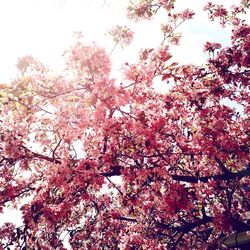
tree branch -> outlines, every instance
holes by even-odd
[[[223,172],[227,174],[231,173],[225,166],[223,162],[216,156],[214,158],[215,160],[219,165],[223,171]]]
[[[121,216],[117,219],[131,222],[137,223],[138,222],[136,218],[127,217],[123,216]]]
[[[105,177],[119,176],[121,175],[121,171],[122,167],[118,165],[112,167],[112,171],[110,172],[102,173],[98,173],[101,175]]]
[[[112,182],[109,178],[110,177],[105,176],[107,179],[116,190],[122,195],[123,195],[122,191],[117,187],[117,185]]]
[[[60,145],[61,141],[62,143],[63,138],[61,138],[58,142],[56,146],[53,151],[52,156],[53,159],[55,159],[55,155],[56,151]]]
[[[215,180],[231,180],[233,179],[246,177],[250,176],[250,164],[248,164],[248,166],[244,169],[235,173],[229,172],[228,170],[228,173],[215,175],[199,177],[192,176],[178,175],[172,175],[170,176],[174,179],[173,180],[186,182],[190,183],[194,183],[203,182],[205,183],[212,179]]]
[[[203,225],[207,223],[212,222],[213,218],[208,216],[204,216],[202,219],[192,222],[185,222],[183,226],[173,226],[163,223],[156,222],[156,226],[161,229],[174,230],[180,232],[188,233],[191,230],[199,226]],[[118,218],[117,219],[126,221],[136,223],[139,221],[135,218],[123,216],[121,216]]]

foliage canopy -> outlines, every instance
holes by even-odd
[[[12,205],[22,212],[23,225],[19,227],[11,223],[6,223],[0,227],[0,242],[2,249],[65,249],[66,239],[73,249],[223,249],[222,239],[232,234],[250,231],[249,219],[250,197],[250,142],[250,122],[249,118],[250,106],[249,78],[250,50],[250,26],[240,17],[249,6],[249,1],[243,0],[240,4],[229,9],[209,3],[205,7],[210,19],[219,19],[222,26],[232,26],[231,46],[224,47],[218,43],[207,42],[203,48],[210,54],[207,63],[201,66],[183,65],[172,61],[169,43],[178,44],[180,37],[176,30],[180,24],[196,16],[191,10],[175,13],[175,0],[142,0],[128,6],[128,16],[133,20],[151,19],[162,9],[169,18],[167,24],[162,25],[163,39],[158,48],[142,48],[138,62],[134,64],[125,63],[122,84],[110,76],[112,66],[108,52],[94,44],[86,44],[78,37],[75,44],[65,52],[65,71],[58,76],[31,56],[22,57],[18,63],[19,76],[10,84],[1,84],[0,179],[0,209]],[[126,27],[116,26],[110,33],[116,43],[125,46],[131,42],[134,33]],[[160,93],[153,88],[155,79],[171,86],[167,93]],[[226,105],[225,100],[231,101],[235,106]],[[236,109],[240,106],[242,111]]]

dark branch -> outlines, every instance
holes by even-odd
[[[103,173],[98,173],[101,175],[105,177],[119,176],[121,175],[121,171],[122,167],[118,165],[117,166],[113,166],[111,169],[113,170],[111,172]]]
[[[129,217],[121,216],[120,215],[119,220],[122,220],[136,223],[138,222],[137,219]]]
[[[213,218],[208,216],[206,216],[201,219],[193,222],[185,222],[184,225],[180,226],[173,226],[166,224],[157,222],[156,225],[157,227],[161,229],[174,230],[180,232],[188,233],[191,230],[195,228],[210,222],[212,222]],[[121,216],[118,218],[117,219],[126,221],[136,223],[139,221],[135,218],[128,217],[124,216]]]
[[[229,173],[215,175],[199,177],[192,176],[178,175],[172,175],[170,176],[174,179],[173,180],[186,182],[191,183],[205,182],[207,182],[212,179],[215,180],[231,180],[233,179],[246,177],[250,176],[250,164],[248,164],[247,168],[235,173],[227,172]]]
[[[55,159],[56,150],[57,150],[60,145],[61,141],[62,143],[63,138],[61,138],[58,142],[56,146],[53,151],[52,156],[53,159]]]
[[[32,153],[34,154],[30,157],[27,158],[36,158],[45,160],[53,163],[60,164],[62,163],[61,160],[52,158],[52,157],[42,155],[37,153]]]
[[[229,174],[231,173],[225,166],[223,162],[216,156],[214,158],[215,160],[219,165],[223,171],[224,173]]]
[[[212,217],[206,216],[204,218],[194,222],[186,223],[185,222],[184,226],[176,227],[172,228],[178,231],[182,231],[186,233],[187,233],[191,230],[195,228],[210,222],[212,222]]]

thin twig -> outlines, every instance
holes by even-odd
[[[106,178],[118,192],[122,195],[123,195],[123,194],[119,188],[111,181],[109,177],[106,176]]]

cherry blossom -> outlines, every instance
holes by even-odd
[[[223,239],[249,232],[250,175],[249,114],[249,68],[250,28],[241,17],[249,6],[246,0],[228,10],[222,5],[207,4],[205,8],[211,20],[218,20],[232,29],[231,44],[226,46],[217,42],[207,41],[203,46],[209,57],[205,64],[199,66],[177,63],[171,53],[171,43],[179,42],[178,27],[196,15],[189,9],[178,13],[174,11],[175,1],[143,1],[128,6],[128,16],[134,20],[151,19],[162,10],[168,18],[167,24],[162,24],[163,39],[158,48],[142,48],[135,63],[124,63],[122,82],[111,77],[112,62],[108,52],[94,43],[87,43],[78,33],[75,42],[65,53],[65,70],[58,75],[32,57],[27,55],[17,62],[18,75],[10,84],[1,84],[0,171],[0,211],[7,207],[19,210],[22,214],[22,225],[18,226],[8,222],[0,227],[0,249],[66,249],[68,243],[72,249],[227,249],[226,243]],[[118,26],[110,32],[115,42],[126,46],[132,41],[133,33],[127,27]],[[171,85],[165,94],[154,89],[154,81],[160,81],[162,86]],[[243,244],[240,239],[233,245]]]

